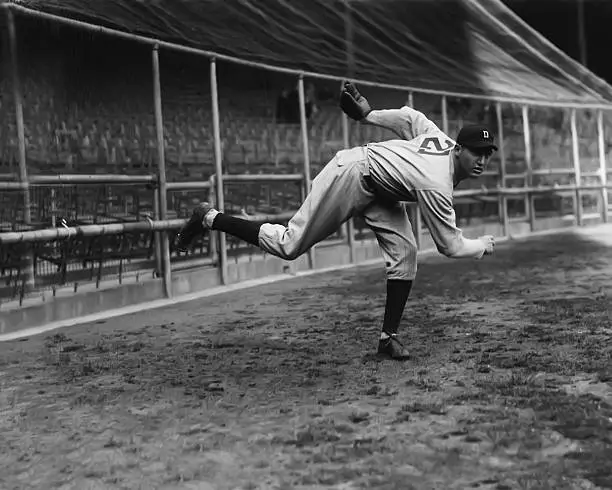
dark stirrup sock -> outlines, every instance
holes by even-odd
[[[413,281],[409,280],[387,279],[387,293],[384,320],[382,328],[382,332],[391,335],[397,333],[400,321],[404,311],[406,303],[412,287]]]
[[[261,224],[255,222],[232,216],[219,212],[212,222],[212,229],[222,231],[245,241],[255,246],[259,246],[259,239],[258,237]]]

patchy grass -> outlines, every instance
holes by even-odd
[[[407,363],[382,362],[373,355],[384,308],[384,272],[374,267],[298,279],[99,323],[64,329],[51,335],[0,344],[0,436],[2,440],[0,488],[136,488],[287,489],[299,488],[464,489],[612,489],[612,287],[612,242],[607,234],[594,230],[520,241],[502,245],[497,256],[477,263],[432,258],[424,260],[401,328],[415,358]]]

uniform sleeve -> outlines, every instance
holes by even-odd
[[[485,251],[485,246],[479,239],[469,239],[464,237],[462,231],[457,227],[455,214],[452,202],[452,197],[442,192],[433,190],[416,191],[418,206],[421,212],[423,220],[430,232],[438,251],[449,258],[470,258],[481,259]]]
[[[403,139],[410,140],[415,138],[420,135],[427,133],[440,131],[436,124],[429,119],[421,112],[406,106],[399,109],[372,110],[364,120],[368,124],[379,126],[392,131]]]

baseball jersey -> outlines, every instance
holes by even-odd
[[[451,154],[456,143],[422,113],[405,105],[400,109],[379,110],[373,111],[367,116],[367,123],[390,129],[401,138],[366,145],[370,164],[370,172],[371,178],[383,195],[396,201],[416,202],[424,221],[430,232],[438,250],[446,256],[456,258],[481,258],[485,251],[485,245],[479,240],[466,239],[456,224],[456,218],[453,206],[453,190],[457,183],[455,179],[453,160]]]

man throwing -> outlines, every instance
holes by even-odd
[[[463,126],[455,142],[422,113],[407,106],[397,109],[374,110],[353,84],[346,82],[340,96],[340,107],[351,119],[389,129],[398,135],[398,139],[364,145],[341,151],[323,168],[313,181],[311,190],[301,206],[286,226],[268,223],[261,224],[225,214],[208,203],[202,203],[194,209],[192,217],[179,233],[177,247],[184,250],[195,237],[208,229],[226,232],[285,260],[293,260],[336,231],[345,222],[355,216],[361,216],[374,233],[380,246],[387,273],[385,313],[377,353],[397,360],[408,359],[409,353],[398,338],[398,328],[417,270],[417,246],[408,214],[401,202],[416,202],[439,252],[447,257],[455,259],[479,259],[494,252],[494,236],[485,236],[475,239],[466,238],[456,224],[453,202],[453,190],[461,180],[477,177],[484,171],[493,152],[498,150],[488,127],[477,125]]]

